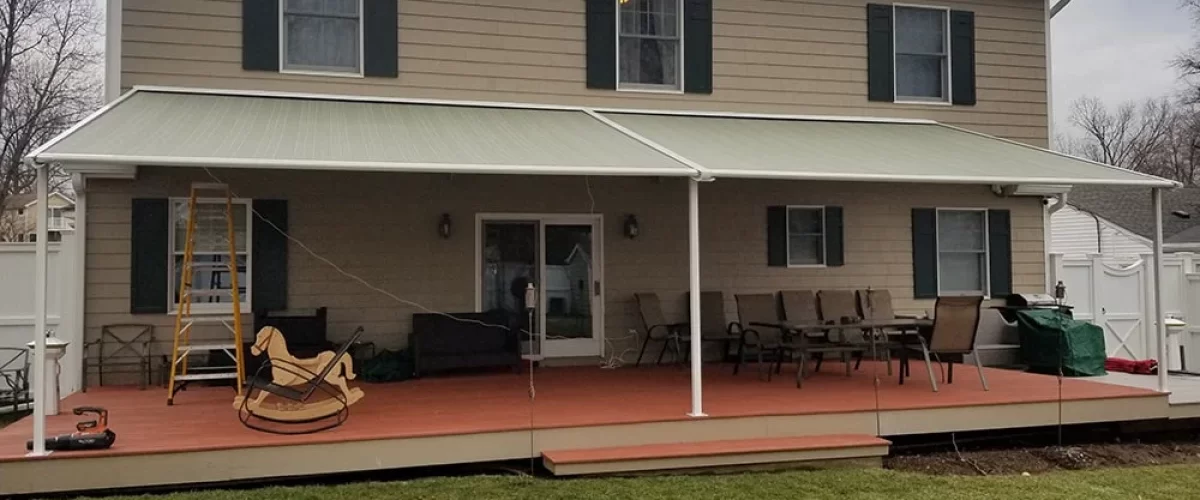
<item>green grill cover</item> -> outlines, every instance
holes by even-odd
[[[1100,327],[1083,321],[1072,319],[1069,314],[1053,309],[1031,309],[1017,311],[1022,359],[1032,373],[1058,374],[1059,363],[1056,355],[1061,352],[1062,372],[1064,376],[1097,376],[1106,374],[1105,366],[1106,354],[1103,331]],[[1061,338],[1061,349],[1058,344]]]

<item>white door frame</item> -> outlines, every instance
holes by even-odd
[[[475,214],[474,247],[474,266],[475,310],[480,313],[483,305],[482,274],[482,231],[484,222],[532,222],[537,224],[539,239],[537,261],[539,281],[538,286],[538,326],[542,357],[557,357],[602,356],[604,343],[604,321],[605,287],[603,249],[603,214],[547,213],[514,213],[490,212]],[[544,289],[546,271],[545,260],[545,228],[546,224],[559,225],[592,225],[592,282],[589,286],[589,296],[593,302],[591,307],[593,335],[591,339],[547,340],[545,324],[546,296]],[[599,290],[594,289],[596,283],[600,283]]]

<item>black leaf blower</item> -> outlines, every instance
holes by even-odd
[[[81,415],[92,413],[97,415],[97,419],[80,422],[76,424],[77,432],[50,437],[45,440],[45,450],[52,451],[100,450],[109,448],[114,444],[116,437],[115,432],[108,428],[108,412],[105,408],[93,407],[78,407],[73,410],[74,415]],[[26,446],[28,451],[33,449],[33,441],[27,441]]]

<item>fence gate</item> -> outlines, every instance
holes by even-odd
[[[1064,258],[1060,255],[1051,255],[1055,281],[1062,281],[1067,288],[1066,303],[1074,307],[1074,318],[1094,323],[1104,330],[1107,356],[1145,360],[1156,352],[1149,305],[1152,291],[1148,260],[1144,259],[1130,265],[1116,266],[1107,263],[1098,255],[1075,258]]]

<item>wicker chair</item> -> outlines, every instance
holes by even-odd
[[[936,302],[934,322],[929,340],[918,335],[919,347],[925,362],[932,389],[936,393],[938,388],[931,362],[931,355],[939,360],[948,362],[946,383],[953,383],[953,365],[955,361],[962,362],[966,356],[975,352],[975,339],[980,320],[983,297],[939,297]],[[975,354],[974,358],[982,386],[986,392],[989,389],[979,356]],[[905,375],[905,370],[900,369],[901,384]],[[909,346],[909,350],[917,350],[917,346]]]

